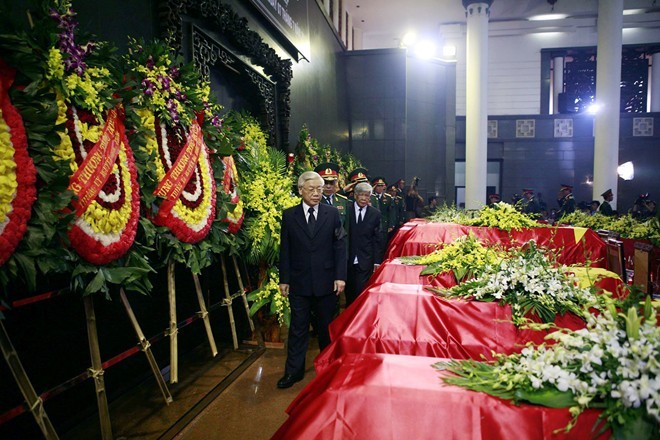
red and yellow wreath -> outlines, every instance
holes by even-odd
[[[155,153],[157,177],[159,182],[155,194],[163,199],[152,218],[154,224],[168,227],[181,242],[195,243],[204,239],[208,233],[215,217],[216,184],[210,162],[209,152],[204,140],[200,125],[194,120],[188,132],[180,125],[172,127],[155,117],[147,117],[147,124],[153,124],[155,135],[155,142],[148,142],[147,146],[150,153]]]
[[[215,108],[209,101],[210,90],[207,84],[202,83],[192,64],[183,64],[180,57],[174,57],[168,46],[154,42],[148,45],[131,39],[126,62],[130,70],[127,77],[137,85],[136,95],[132,103],[140,119],[140,125],[145,135],[147,152],[155,161],[155,175],[158,185],[153,194],[157,196],[156,201],[147,209],[152,212],[151,218],[155,225],[167,227],[181,242],[196,243],[205,239],[211,228],[216,215],[216,185],[209,150],[205,142],[201,125],[206,117],[209,126],[220,127],[221,121],[214,112]]]
[[[103,50],[103,44],[90,42],[80,47],[74,40],[75,21],[73,12],[69,7],[61,11],[51,10],[51,16],[61,29],[56,47],[50,47],[47,77],[57,92],[59,112],[57,126],[64,128],[59,133],[61,141],[52,153],[56,159],[69,162],[71,173],[68,187],[77,197],[74,203],[75,219],[68,234],[72,246],[81,257],[93,264],[100,265],[109,263],[123,256],[134,243],[139,215],[139,192],[134,158],[126,137],[121,107],[117,107],[113,94],[118,86],[107,68],[94,64],[90,55]]]
[[[76,219],[69,232],[69,238],[74,249],[86,260],[97,265],[103,265],[122,257],[132,245],[135,237],[139,218],[139,190],[137,184],[137,173],[132,152],[126,138],[123,123],[116,109],[109,110],[105,121],[99,120],[90,112],[71,105],[65,105],[65,113],[60,115],[60,122],[64,122],[65,131],[59,134],[62,141],[55,153],[58,158],[69,161],[72,173],[69,187],[78,197],[74,204]]]
[[[14,78],[14,71],[0,59],[0,267],[8,260],[25,234],[31,214],[31,208],[36,198],[36,170],[27,150],[27,138],[21,115],[12,104],[8,92]]]

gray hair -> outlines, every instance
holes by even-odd
[[[354,189],[354,193],[369,193],[371,196],[373,188],[372,187],[369,183],[365,182],[361,182],[356,185]]]
[[[324,185],[324,181],[322,177],[316,172],[312,171],[307,171],[303,173],[299,176],[298,183],[298,189],[302,189],[302,186],[303,188],[305,182],[310,181],[315,181],[319,183],[320,185]]]

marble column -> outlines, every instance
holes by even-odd
[[[488,93],[487,87],[488,75],[488,23],[491,5],[494,0],[461,0],[466,10],[467,31],[466,50],[466,180],[465,203],[466,209],[479,209],[486,203],[487,175],[487,115]]]
[[[622,51],[623,0],[598,1],[598,12],[597,29],[598,37],[596,83],[596,101],[599,107],[595,117],[593,200],[600,200],[604,191],[611,189],[614,195],[614,199],[610,204],[616,210],[618,177],[617,171],[619,154],[620,94]]]
[[[660,112],[660,52],[652,54],[651,83],[650,81],[651,93],[650,112]]]
[[[552,110],[552,114],[559,114],[559,94],[563,93],[564,71],[564,57],[553,57],[553,91],[552,95],[553,101]]]

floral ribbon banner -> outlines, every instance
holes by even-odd
[[[187,137],[183,132],[183,128],[179,126],[172,128],[155,116],[154,121],[158,152],[156,165],[159,184],[154,194],[164,198],[153,220],[154,224],[168,227],[179,240],[188,243],[195,243],[204,239],[208,233],[215,217],[216,184],[210,162],[208,149],[204,141],[202,131],[197,121],[193,121]]]
[[[14,79],[15,72],[0,59],[0,266],[6,262],[15,250],[27,230],[27,224],[31,216],[31,209],[36,197],[36,170],[27,150],[27,139],[23,121],[19,112],[12,104],[8,93]]]

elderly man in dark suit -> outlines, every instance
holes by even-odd
[[[338,297],[345,287],[347,265],[346,260],[345,233],[342,227],[339,211],[334,207],[320,203],[324,182],[323,178],[316,172],[309,171],[302,174],[298,181],[298,189],[302,199],[302,203],[284,211],[282,219],[279,268],[280,272],[280,291],[283,296],[289,298],[291,309],[291,321],[288,339],[287,357],[284,376],[277,383],[278,388],[288,388],[304,377],[305,359],[309,341],[310,316],[313,310],[318,320],[318,336],[320,349],[323,350],[330,342],[328,327],[337,309]]]
[[[354,195],[355,201],[348,207],[348,233],[349,237],[348,268],[348,277],[346,293],[346,307],[350,305],[362,291],[374,270],[374,264],[380,264],[382,259],[382,244],[383,236],[381,226],[381,214],[379,210],[369,205],[372,191],[372,186],[365,182],[355,185]]]

